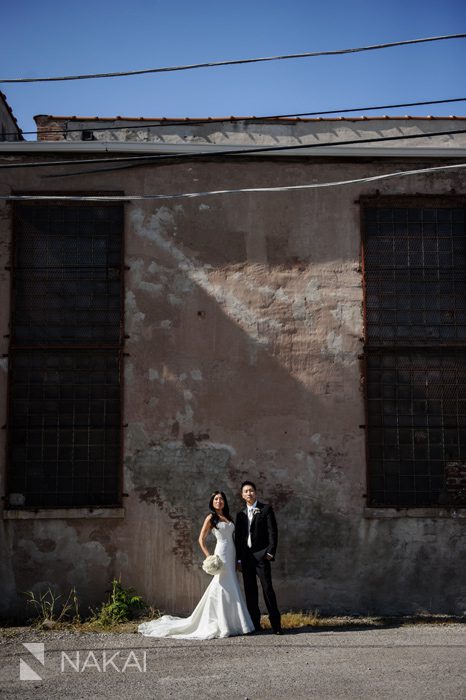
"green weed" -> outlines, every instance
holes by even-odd
[[[45,591],[37,596],[33,591],[26,591],[27,604],[33,607],[35,613],[33,617],[30,621],[32,626],[47,629],[55,628],[65,622],[79,622],[80,618],[79,611],[79,604],[76,589],[73,587],[64,603],[60,603],[61,594],[56,594],[50,587]]]
[[[110,627],[116,624],[126,623],[135,617],[136,612],[147,607],[141,596],[138,596],[134,588],[124,588],[120,578],[112,581],[112,587],[108,594],[108,599],[96,611],[92,610],[92,615],[89,621],[90,624],[104,628]]]

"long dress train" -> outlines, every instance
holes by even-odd
[[[236,559],[235,546],[233,541],[234,523],[221,521],[212,530],[217,540],[215,551],[224,562],[224,566],[219,574],[214,576],[195,609],[189,617],[183,618],[165,615],[158,619],[139,624],[138,631],[145,636],[156,637],[174,637],[180,639],[205,639],[220,638],[252,632],[254,627],[245,602],[236,571]]]

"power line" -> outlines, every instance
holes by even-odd
[[[136,165],[143,165],[148,162],[170,159],[174,160],[181,159],[190,159],[219,157],[231,155],[243,155],[258,154],[268,152],[298,151],[304,149],[308,149],[366,143],[375,143],[399,140],[408,140],[422,138],[428,138],[436,136],[445,136],[466,133],[466,128],[445,131],[424,133],[359,139],[354,139],[342,141],[282,146],[269,146],[253,148],[228,149],[213,152],[205,151],[190,154],[182,153],[146,155],[140,156],[123,156],[51,161],[40,162],[36,161],[23,163],[0,163],[0,169],[48,167],[54,166],[102,163],[133,163],[137,161]]]
[[[265,193],[274,193],[333,187],[372,182],[393,178],[432,173],[442,171],[465,169],[466,163],[440,166],[404,171],[396,171],[391,173],[348,180],[287,186],[244,188],[220,190],[214,190],[199,192],[182,193],[159,195],[76,195],[0,195],[0,200],[9,201],[64,201],[87,202],[121,202],[165,200],[170,199],[190,199],[209,196],[232,194]]]
[[[264,57],[208,62],[184,65],[117,72],[48,77],[0,79],[0,83],[27,83],[94,79],[99,78],[106,78],[121,77],[155,73],[181,71],[230,65],[236,65],[272,61],[315,57],[333,55],[340,55],[384,49],[401,46],[455,39],[461,39],[466,37],[466,33],[439,36],[386,43],[346,49],[308,52]]]
[[[331,114],[342,114],[347,113],[416,106],[443,104],[461,102],[466,101],[466,97],[449,99],[433,100],[381,105],[319,111],[244,117],[218,117],[194,119],[177,119],[162,121],[166,118],[158,119],[156,124],[148,124],[140,122],[140,124],[120,126],[91,127],[89,131],[116,131],[125,129],[154,128],[165,128],[174,126],[201,125],[211,123],[226,123],[238,121],[254,121],[319,116]],[[85,131],[85,126],[80,128],[46,129],[27,131],[22,131],[22,135],[72,133]],[[3,136],[14,136],[18,132],[7,132]],[[80,121],[78,116],[75,121]]]

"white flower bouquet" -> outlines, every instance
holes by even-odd
[[[220,557],[216,554],[207,557],[204,561],[202,565],[202,569],[208,574],[213,576],[219,574],[222,569],[224,565]]]

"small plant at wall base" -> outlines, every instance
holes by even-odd
[[[128,588],[126,589],[122,586],[121,579],[113,579],[111,589],[108,593],[108,600],[101,605],[100,609],[93,611],[93,615],[90,621],[91,623],[99,626],[106,627],[132,620],[137,611],[147,607],[140,595],[137,595],[134,588]]]
[[[70,622],[75,623],[80,621],[78,597],[74,586],[70,592],[64,604],[57,601],[62,597],[61,594],[56,594],[50,587],[44,592],[37,595],[32,591],[26,591],[27,604],[33,606],[36,615],[31,620],[32,625],[45,629],[51,629],[66,622]]]

